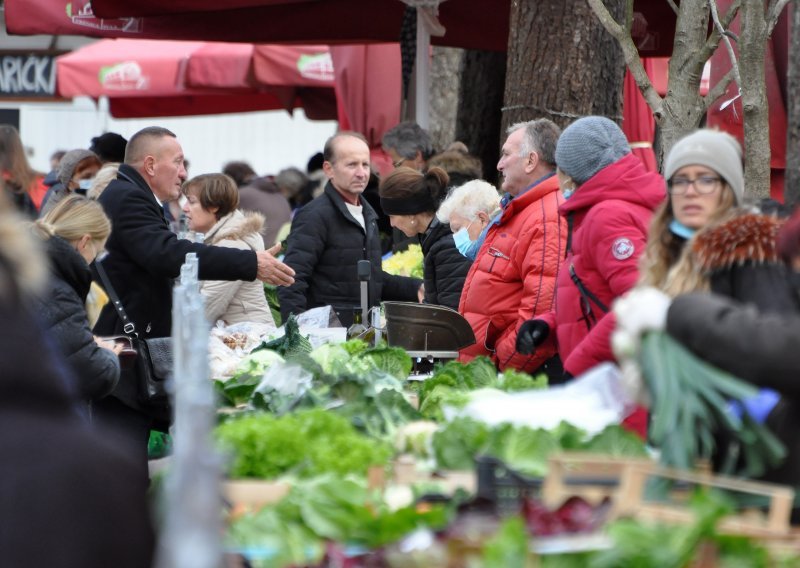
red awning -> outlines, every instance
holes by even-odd
[[[123,0],[73,0],[65,6],[65,0],[4,0],[8,33],[26,35],[41,34],[213,41],[260,43],[312,43],[335,44],[380,43],[399,41],[405,4],[399,0],[232,0],[222,3],[209,0],[142,0],[135,2]],[[439,5],[439,20],[446,30],[445,36],[430,38],[434,45],[501,51],[507,49],[510,6],[510,0],[448,0]],[[647,23],[637,41],[641,53],[647,56],[670,55],[676,19],[667,2],[636,0],[635,10],[643,15]]]
[[[337,98],[339,105],[339,122],[341,130],[354,130],[362,133],[366,137],[371,150],[372,161],[382,175],[388,173],[392,168],[390,158],[382,151],[381,142],[384,133],[400,121],[401,95],[401,60],[399,43],[349,46],[332,46],[331,52],[335,67]]]
[[[99,41],[57,59],[57,86],[60,96],[72,97],[81,95],[95,97],[108,96],[113,116],[159,116],[205,114],[262,110],[304,108],[308,117],[316,119],[336,119],[335,94],[332,77],[305,79],[298,70],[299,62],[305,57],[330,57],[325,48],[318,46],[257,46],[242,44],[117,39]],[[256,50],[263,66],[270,71],[256,74],[254,70]]]

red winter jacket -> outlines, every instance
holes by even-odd
[[[638,258],[644,251],[652,212],[665,197],[665,182],[661,176],[647,171],[635,155],[629,154],[602,170],[578,188],[575,192],[558,210],[567,219],[572,218],[571,249],[558,276],[555,312],[543,317],[556,332],[559,353],[565,370],[575,377],[601,362],[614,360],[610,344],[610,336],[615,326],[613,315],[605,312],[593,302],[589,302],[594,320],[586,315],[586,304],[570,272],[571,265],[585,288],[610,310],[613,300],[634,286],[638,278]]]
[[[461,351],[459,360],[466,361],[480,355],[491,356],[500,369],[512,368],[532,372],[556,352],[551,341],[530,356],[517,354],[515,346],[518,329],[522,322],[553,309],[556,276],[563,259],[567,234],[567,223],[558,213],[558,207],[564,201],[558,190],[558,179],[552,175],[512,200],[504,210],[498,223],[490,228],[465,280],[458,311],[469,321],[476,336],[476,344]]]

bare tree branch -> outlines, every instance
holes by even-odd
[[[721,33],[715,25],[702,50],[698,52],[697,58],[704,63],[709,59],[716,49],[720,40]],[[724,35],[735,38],[728,29],[739,11],[741,4],[741,0],[735,0],[731,5],[726,13],[720,20],[721,28],[725,31]]]
[[[678,7],[675,3],[674,0],[667,0],[668,3],[672,9],[675,14],[678,15],[679,11]]]
[[[734,50],[730,38],[727,34],[727,30],[723,28],[719,18],[716,0],[708,0],[712,17],[714,24],[721,36],[726,46],[731,63],[731,69],[733,72],[733,77],[737,85],[738,91],[741,92],[741,78],[738,64]]]
[[[703,99],[703,103],[706,109],[710,108],[716,100],[720,98],[726,91],[730,83],[734,77],[734,71],[732,67],[726,75],[721,78],[718,83],[711,88]]]
[[[771,0],[766,19],[766,29],[767,37],[771,36],[772,33],[783,10],[790,0]]]
[[[605,6],[602,0],[586,0],[603,26],[617,41],[622,50],[625,62],[645,100],[655,115],[661,112],[663,100],[658,94],[644,68],[636,46],[628,32],[614,19]]]

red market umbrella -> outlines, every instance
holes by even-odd
[[[339,101],[339,124],[341,129],[358,131],[365,135],[371,150],[372,160],[382,174],[391,170],[391,161],[382,150],[381,141],[384,133],[400,121],[401,95],[401,60],[399,43],[345,46],[332,46],[331,51],[336,77],[337,100]]]
[[[405,5],[399,0],[325,0],[273,3],[237,9],[220,9],[212,11],[148,16],[104,17],[96,16],[89,0],[56,0],[4,0],[8,33],[26,35],[41,34],[188,40],[245,42],[252,43],[303,43],[345,44],[398,41]],[[505,51],[507,42],[510,0],[450,0],[441,5],[439,19],[447,30],[446,36],[433,38],[434,44],[468,48]],[[136,10],[136,4],[131,2],[128,11]]]
[[[306,52],[318,54],[320,46],[303,47],[259,46],[259,53],[275,53],[271,66],[275,68],[282,64],[291,67],[284,71],[276,68],[274,75],[283,74],[285,80],[272,84],[257,81],[253,70],[255,49],[253,45],[155,40],[136,40],[119,39],[99,41],[57,59],[57,86],[60,96],[71,97],[81,95],[94,97],[109,96],[111,113],[119,117],[184,115],[278,109],[290,110],[302,106],[310,118],[327,119],[336,117],[335,96],[332,80],[304,80],[290,63]]]
[[[341,44],[394,42],[399,40],[401,24],[406,5],[400,0],[228,0],[223,3],[213,0],[92,0],[35,0],[4,0],[8,33],[27,35],[40,34],[68,35],[72,34],[96,37],[129,37],[262,43],[310,43]],[[510,6],[511,0],[445,0],[439,6],[439,20],[446,30],[445,36],[430,39],[436,45],[499,51],[507,49]],[[648,56],[668,56],[671,52],[676,17],[667,3],[650,0],[635,0],[634,9],[643,15],[647,25],[644,35],[636,40],[641,54]]]
[[[622,127],[631,147],[632,152],[639,157],[645,167],[650,171],[657,171],[657,165],[652,145],[655,131],[655,121],[651,110],[638,88],[630,71],[626,70],[623,89],[623,120]],[[648,74],[652,79],[652,59],[645,59],[643,63]]]

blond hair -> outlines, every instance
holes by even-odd
[[[74,242],[88,234],[94,243],[102,243],[107,239],[111,231],[111,223],[99,203],[77,194],[70,194],[59,201],[57,205],[43,217],[34,223],[34,229],[42,239],[46,239],[56,236],[60,237],[69,242]]]
[[[646,249],[640,260],[640,285],[656,287],[672,297],[688,292],[708,290],[709,286],[707,275],[703,274],[696,265],[690,246],[670,231],[670,224],[675,218],[670,197],[656,211],[650,225]],[[719,204],[709,220],[708,227],[714,226],[730,218],[735,213],[736,197],[731,187],[726,183],[723,188]]]

